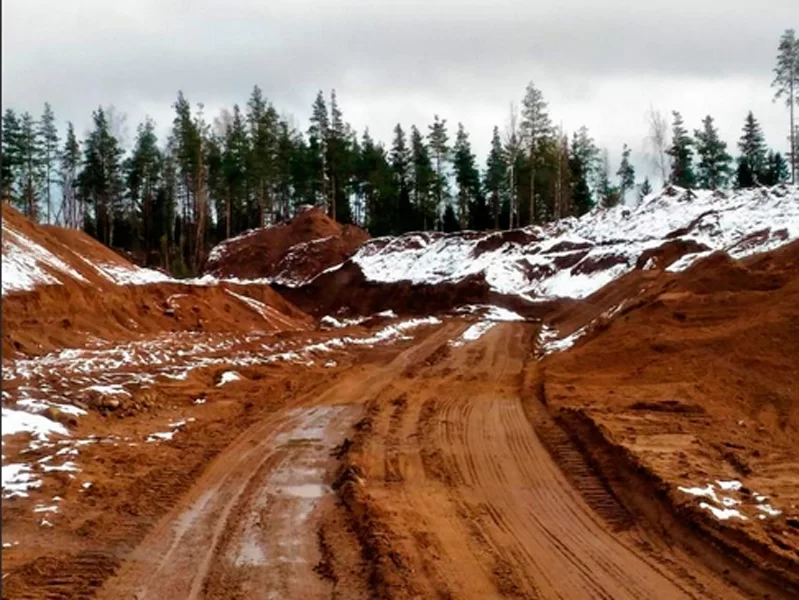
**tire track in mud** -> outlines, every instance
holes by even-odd
[[[369,399],[377,396],[406,370],[427,357],[459,327],[452,324],[440,328],[415,345],[397,351],[387,364],[363,364],[344,372],[320,394],[318,386],[251,427],[217,457],[175,511],[162,520],[100,591],[100,598],[115,598],[136,592],[138,598],[228,598],[235,594],[246,597],[267,597],[271,589],[286,597],[355,597],[363,585],[345,569],[359,568],[332,560],[325,546],[336,542],[346,527],[327,487],[334,482],[332,451],[343,439]]]
[[[499,325],[476,343],[482,347],[454,350],[416,375],[426,384],[406,391],[406,418],[416,416],[414,444],[397,444],[394,427],[375,427],[368,452],[355,453],[363,480],[364,493],[378,505],[373,508],[386,544],[376,549],[385,555],[399,551],[403,559],[401,571],[383,573],[384,579],[404,574],[408,586],[389,588],[384,597],[503,597],[539,599],[558,598],[648,599],[653,598],[704,598],[708,573],[698,580],[688,576],[678,563],[643,554],[629,533],[636,523],[587,463],[565,432],[550,419],[543,404],[538,415],[529,410],[519,391],[526,386],[524,368],[532,355],[530,326]],[[398,451],[405,469],[402,481],[391,481],[390,470],[369,469],[377,456],[397,460]],[[742,598],[739,591],[715,580],[714,589],[726,589],[726,598]]]

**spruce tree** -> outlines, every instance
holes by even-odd
[[[671,170],[669,179],[669,183],[689,189],[693,188],[695,184],[695,176],[693,168],[693,154],[692,147],[694,143],[684,125],[683,119],[681,115],[678,111],[672,111],[673,118],[672,129],[672,144],[666,153],[671,157]]]
[[[154,206],[156,194],[160,185],[162,158],[155,132],[155,122],[147,117],[138,127],[132,154],[125,164],[127,189],[132,209],[130,213],[134,250],[140,248],[145,251],[145,257],[149,255],[150,250],[157,248],[157,240],[152,239]]]
[[[764,136],[760,125],[750,110],[746,117],[741,137],[738,143],[738,147],[741,154],[738,160],[737,179],[737,188],[749,188],[762,183],[767,167],[767,151]]]
[[[435,177],[433,183],[433,191],[436,204],[435,209],[436,214],[443,209],[444,203],[448,198],[448,191],[446,165],[449,160],[450,154],[450,149],[448,145],[448,136],[446,126],[446,119],[439,119],[439,115],[435,115],[433,124],[429,126],[428,140],[434,164],[435,172]]]
[[[600,205],[606,209],[611,208],[619,204],[621,197],[618,188],[612,185],[610,178],[610,167],[608,151],[604,149],[601,155],[601,165],[599,175],[599,183]]]
[[[460,230],[459,222],[451,203],[447,202],[446,207],[441,218],[440,229],[446,233],[456,232]]]
[[[797,38],[793,29],[787,29],[781,38],[778,47],[777,63],[774,69],[775,77],[771,85],[776,88],[775,100],[783,98],[789,109],[789,133],[791,164],[791,181],[796,184],[798,175],[799,165],[796,158],[796,138],[794,134],[795,128],[795,107],[799,102],[799,38]]]
[[[2,151],[0,155],[2,162],[2,200],[21,206],[20,197],[18,193],[18,187],[20,180],[20,169],[23,163],[23,156],[21,144],[21,125],[15,110],[8,108],[2,116]]]
[[[21,159],[20,166],[20,195],[24,212],[33,222],[38,220],[39,199],[44,180],[43,157],[43,149],[38,125],[30,114],[26,112],[21,115],[19,145]]]
[[[584,214],[592,209],[596,203],[594,198],[600,196],[601,153],[595,142],[589,133],[587,127],[583,126],[573,135],[569,161],[573,185],[572,191],[575,210],[578,215]]]
[[[60,156],[61,162],[60,178],[59,182],[62,190],[62,202],[63,220],[66,227],[71,228],[78,228],[82,226],[81,210],[77,198],[77,176],[80,163],[80,147],[74,131],[74,125],[68,121],[66,136],[63,149]]]
[[[462,123],[459,123],[453,148],[453,167],[456,185],[458,189],[457,194],[458,219],[460,228],[465,229],[470,219],[470,211],[474,208],[476,212],[484,213],[484,206],[480,204],[481,199],[479,173],[476,166],[475,159],[467,134]],[[474,221],[471,226],[478,229],[484,228],[485,214],[473,215]]]
[[[572,192],[575,214],[581,216],[589,211],[593,208],[594,204],[588,181],[588,168],[578,135],[576,132],[573,136],[569,154],[569,164],[571,179]]]
[[[234,105],[231,120],[226,129],[222,143],[221,162],[221,171],[225,194],[225,209],[224,218],[227,237],[260,225],[261,220],[260,216],[261,204],[257,201],[253,202],[248,183],[258,180],[249,173],[253,165],[251,140],[247,130],[246,120],[238,105]]]
[[[46,221],[51,224],[52,216],[52,201],[51,186],[58,181],[56,177],[57,171],[56,163],[58,158],[59,142],[58,131],[55,122],[55,116],[50,104],[46,102],[41,118],[38,124],[39,129],[38,133],[41,145],[41,156],[42,174],[44,189],[44,198],[46,209]]]
[[[726,151],[727,144],[719,136],[712,117],[708,114],[702,121],[703,126],[701,130],[695,130],[696,150],[699,161],[697,167],[697,184],[701,188],[714,190],[727,185],[730,174],[730,165],[732,158]]]
[[[622,202],[625,200],[626,192],[634,188],[635,182],[635,171],[633,166],[630,161],[631,150],[625,143],[623,146],[622,156],[619,168],[617,172],[617,176],[619,179],[619,191]]]
[[[508,159],[499,134],[499,129],[496,125],[493,130],[490,152],[487,159],[484,180],[484,188],[489,200],[488,204],[491,221],[494,229],[498,230],[500,226],[499,222],[504,196],[506,196],[507,184]]]
[[[434,188],[436,175],[428,148],[421,133],[416,127],[412,125],[411,132],[411,148],[413,168],[413,199],[416,210],[420,218],[419,226],[425,231],[433,227],[436,217],[436,212],[434,204]]]
[[[413,229],[415,225],[414,207],[411,203],[412,174],[412,153],[408,145],[406,135],[399,122],[394,129],[394,136],[390,156],[390,162],[394,180],[397,190],[397,225],[400,231],[408,231]]]
[[[650,181],[648,177],[646,177],[640,187],[638,197],[639,202],[643,201],[645,197],[652,193],[653,190]]]
[[[764,179],[762,183],[765,185],[772,186],[790,181],[790,172],[788,163],[779,152],[769,151],[767,158],[767,166]]]
[[[93,221],[88,223],[89,231],[100,241],[109,246],[114,244],[113,229],[113,213],[119,202],[123,187],[120,162],[122,154],[118,141],[112,134],[104,109],[100,106],[93,114],[93,129],[84,142],[84,154],[81,172],[78,176],[78,185],[81,201],[93,207]]]

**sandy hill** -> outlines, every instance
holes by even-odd
[[[312,278],[331,266],[339,264],[350,257],[370,236],[364,231],[353,225],[342,225],[329,217],[320,208],[307,208],[302,210],[290,220],[271,227],[253,230],[223,242],[211,250],[202,273],[222,278],[258,279],[263,278],[285,285],[296,286]]]
[[[13,208],[2,204],[2,277],[3,357],[16,352],[39,354],[55,348],[82,345],[92,336],[107,339],[125,339],[149,332],[179,330],[242,331],[250,329],[273,330],[304,328],[310,326],[311,319],[267,286],[261,285],[238,286],[212,280],[179,282],[158,271],[140,268],[80,231],[33,224]]]
[[[783,186],[729,192],[668,188],[648,196],[635,208],[620,206],[541,226],[490,233],[466,232],[450,234],[427,232],[372,239],[364,243],[352,257],[336,268],[332,267],[298,291],[286,290],[287,296],[307,310],[325,313],[346,306],[357,312],[371,311],[377,306],[422,314],[431,306],[439,310],[466,302],[491,301],[535,312],[543,302],[571,298],[584,298],[616,279],[635,270],[657,270],[682,271],[701,258],[720,250],[737,259],[778,247],[799,238],[799,187]]]

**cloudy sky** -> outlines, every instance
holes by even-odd
[[[44,101],[50,101],[60,121],[73,120],[80,135],[86,130],[92,109],[111,103],[127,115],[130,135],[145,114],[154,117],[164,133],[171,122],[171,104],[180,88],[192,102],[203,102],[212,118],[224,106],[245,102],[256,82],[280,111],[293,115],[303,130],[317,89],[336,88],[346,120],[360,131],[367,125],[375,136],[388,143],[394,124],[426,126],[437,113],[454,125],[463,122],[482,161],[494,126],[505,124],[510,101],[519,101],[528,81],[533,80],[548,99],[553,120],[570,132],[585,123],[601,145],[609,149],[614,168],[623,142],[631,145],[638,168],[644,169],[645,113],[650,105],[666,113],[680,109],[692,130],[708,112],[714,116],[727,142],[736,142],[745,114],[750,108],[763,125],[770,146],[787,149],[787,109],[772,102],[771,73],[779,37],[787,27],[799,28],[797,0],[563,0],[556,2],[541,0],[405,0],[393,3],[366,0],[2,0],[2,106],[39,113]]]

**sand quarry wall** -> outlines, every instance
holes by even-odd
[[[189,330],[222,331],[270,331],[311,328],[313,320],[266,285],[239,285],[211,281],[204,284],[178,282],[159,272],[139,268],[80,231],[33,224],[14,209],[3,203],[3,255],[2,350],[4,358],[16,352],[35,356],[55,349],[85,344],[92,337],[104,339],[131,339],[147,333]]]

